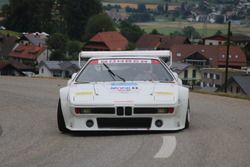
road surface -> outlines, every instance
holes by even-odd
[[[123,132],[85,135],[80,133],[72,135],[61,134],[57,129],[56,116],[56,111],[58,99],[58,90],[66,84],[67,80],[45,79],[38,79],[15,77],[6,77],[0,76],[0,166],[3,167],[162,167],[250,167],[250,101],[209,95],[191,93],[190,98],[192,117],[190,129],[173,133],[127,133]]]

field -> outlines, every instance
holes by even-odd
[[[0,30],[0,34],[4,34],[5,35],[9,34],[11,36],[18,36],[21,34],[19,33],[14,31],[6,30]]]
[[[218,30],[222,31],[223,33],[227,33],[227,29],[228,25],[226,24],[214,24],[206,23],[208,24],[201,23],[197,23],[181,21],[171,22],[166,21],[164,22],[156,22],[140,23],[136,23],[147,32],[151,32],[153,29],[157,29],[160,33],[167,34],[173,33],[175,31],[181,31],[184,27],[188,26],[192,26],[203,36],[207,36],[215,34],[217,31]],[[250,26],[242,25],[232,25],[231,28],[232,33],[241,33],[246,35],[250,35]]]
[[[162,3],[165,1],[163,0],[103,0],[103,2],[118,3],[155,3],[153,4],[157,3],[160,4],[158,3]]]

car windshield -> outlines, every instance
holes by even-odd
[[[155,59],[119,59],[115,58],[117,59],[109,59],[91,60],[87,65],[81,72],[77,79],[76,78],[76,82],[99,82],[120,81],[153,81],[168,82],[173,81],[173,78],[165,67],[161,64],[159,60]]]

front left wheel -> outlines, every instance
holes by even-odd
[[[190,104],[188,100],[187,114],[186,112],[186,116],[185,127],[185,129],[188,129],[190,126]]]

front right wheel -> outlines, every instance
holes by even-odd
[[[62,111],[61,107],[61,103],[60,99],[59,99],[57,111],[57,120],[58,128],[62,133],[66,133],[70,131],[66,128],[66,127]]]

